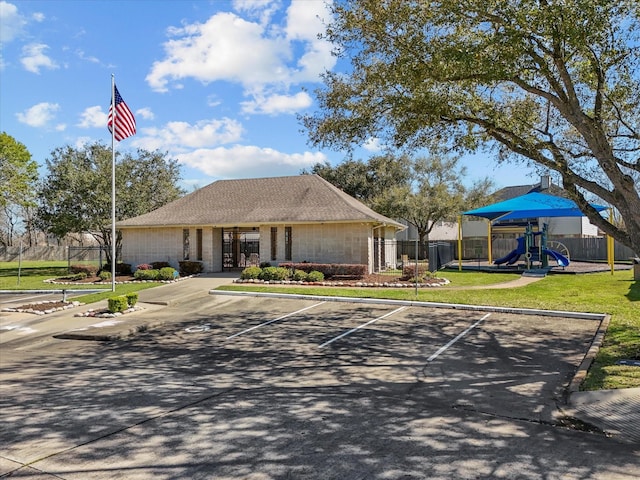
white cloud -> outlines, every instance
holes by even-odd
[[[212,177],[221,178],[250,178],[287,175],[297,175],[303,169],[318,163],[326,162],[326,156],[319,152],[308,152],[289,154],[268,148],[262,148],[255,146],[244,146],[238,145],[230,148],[221,147],[210,149],[198,149],[189,153],[176,154],[177,158],[181,163],[198,170]]]
[[[151,109],[147,107],[148,108],[143,108],[136,110],[135,115],[136,119],[138,117],[142,118],[146,120],[153,120],[155,117],[152,110]]]
[[[232,119],[224,118],[220,120],[216,119],[199,121],[194,125],[187,122],[170,122],[161,128],[147,128],[141,129],[140,136],[134,139],[134,146],[151,150],[184,151],[188,149],[207,147],[236,142],[241,138],[243,131],[242,124]]]
[[[20,122],[33,127],[45,127],[49,122],[55,118],[55,114],[60,108],[59,104],[43,102],[33,106],[21,113],[17,113],[16,116]]]
[[[222,102],[218,97],[217,95],[213,94],[207,96],[206,101],[207,105],[210,107],[215,107],[221,104],[222,104]]]
[[[16,5],[4,1],[0,1],[0,42],[4,44],[13,40],[23,32],[23,28],[27,23],[26,19],[19,13]]]
[[[251,114],[258,113],[273,115],[284,113],[291,114],[307,108],[313,103],[312,98],[305,92],[300,92],[294,95],[279,95],[277,94],[266,97],[256,96],[255,100],[241,102],[242,112]]]
[[[286,53],[286,43],[264,38],[264,28],[256,23],[249,22],[231,13],[220,13],[213,16],[204,24],[192,24],[180,29],[172,29],[173,36],[178,37],[165,43],[166,59],[152,63],[152,69],[145,79],[155,91],[168,91],[168,82],[190,78],[206,83],[218,80],[226,80],[248,85],[278,80],[283,81],[286,77],[280,56]]]
[[[108,118],[108,114],[102,111],[102,106],[93,106],[87,108],[80,114],[81,120],[76,126],[82,128],[87,128],[106,127]]]
[[[76,139],[74,143],[75,148],[79,149],[79,150],[84,148],[88,145],[93,143],[95,140],[94,138],[87,136],[83,136],[76,138]]]
[[[152,151],[159,150],[168,152],[186,166],[200,171],[208,176],[220,178],[243,178],[300,174],[300,170],[326,160],[326,156],[321,153],[308,152],[288,154],[273,149],[254,146],[235,145],[231,147],[224,147],[225,144],[235,144],[241,140],[243,132],[243,126],[235,120],[227,118],[198,121],[194,125],[187,122],[170,122],[160,128],[143,128],[138,130],[138,135],[133,137],[132,146]]]
[[[295,82],[311,81],[316,82],[320,80],[319,75],[323,70],[332,68],[336,60],[330,53],[331,45],[316,37],[324,28],[318,17],[326,17],[328,13],[324,1],[301,2],[294,0],[287,11],[285,29],[276,24],[265,24],[247,20],[234,13],[226,12],[215,14],[204,23],[196,23],[169,29],[168,34],[173,37],[164,44],[165,58],[154,62],[146,80],[154,90],[163,92],[186,79],[193,79],[205,83],[222,80],[242,84],[247,95],[254,91],[262,91],[267,85],[278,88],[284,93]],[[239,11],[246,12],[281,5],[256,1],[238,1],[233,4]],[[305,52],[297,60],[295,55],[297,51]]]
[[[233,7],[236,11],[248,14],[252,18],[258,18],[261,24],[266,24],[281,7],[281,2],[270,0],[233,0]]]
[[[39,12],[36,12],[32,14],[31,18],[36,22],[40,23],[44,21],[45,20],[45,16],[43,13]]]
[[[76,54],[81,60],[86,61],[91,63],[100,64],[100,60],[96,57],[91,55],[87,55],[83,50],[79,49],[76,49]]]
[[[103,111],[102,106],[92,106],[85,109],[80,115],[80,122],[76,124],[77,127],[82,128],[106,128],[108,117],[108,112]],[[154,115],[150,108],[142,108],[135,111],[135,117],[147,120],[153,119]]]
[[[376,137],[370,137],[370,138],[366,140],[364,144],[361,146],[366,150],[372,152],[380,152],[382,149],[382,147],[380,139]]]
[[[26,70],[36,74],[40,74],[40,68],[57,69],[58,65],[44,53],[49,47],[44,44],[29,44],[22,48],[23,57],[21,58],[21,62]]]
[[[305,81],[318,82],[320,73],[330,69],[335,65],[336,59],[331,53],[333,46],[325,40],[318,39],[318,33],[324,32],[326,22],[330,21],[330,12],[326,3],[321,1],[315,2],[309,2],[305,0],[292,0],[287,12],[286,34],[289,41],[300,41],[304,43],[305,52],[297,61],[298,70],[295,75],[296,81]]]

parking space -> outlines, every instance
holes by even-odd
[[[590,344],[599,322],[594,320],[398,305],[248,297],[202,302],[181,317],[182,306],[148,313],[175,317],[172,322],[124,341],[98,344],[66,357],[43,357],[15,363],[3,375],[0,409],[7,428],[1,432],[0,474],[27,463],[41,475],[30,477],[26,468],[19,471],[26,478],[103,479],[120,478],[312,479],[401,478],[633,478],[639,474],[637,451],[607,444],[604,436],[560,428],[554,421],[555,406]]]
[[[464,310],[435,309],[418,306],[379,305],[305,301],[276,301],[277,311],[259,310],[264,300],[252,299],[232,315],[222,312],[210,316],[211,330],[189,333],[191,325],[164,338],[165,342],[209,342],[237,361],[247,357],[269,363],[272,375],[260,381],[276,385],[296,382],[329,384],[346,386],[374,384],[379,387],[448,399],[455,405],[492,412],[506,408],[517,415],[542,421],[551,421],[555,407],[585,354],[600,322],[590,320]]]

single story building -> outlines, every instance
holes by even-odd
[[[122,234],[121,260],[134,266],[159,261],[167,262],[178,269],[178,261],[186,260],[202,262],[204,272],[219,272],[267,262],[274,265],[284,262],[295,262],[365,264],[370,272],[396,267],[396,233],[406,227],[396,221],[379,214],[317,175],[298,176],[217,181],[146,214],[118,222],[116,227]]]

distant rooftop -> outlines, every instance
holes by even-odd
[[[531,193],[543,193],[560,197],[567,197],[565,190],[562,188],[553,184],[550,177],[546,175],[543,175],[539,183],[528,185],[511,186],[505,187],[495,192],[493,196],[496,202],[504,201],[507,200]]]

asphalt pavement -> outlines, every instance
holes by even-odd
[[[577,391],[578,382],[574,381],[569,387],[566,404],[559,407],[558,418],[578,419],[584,428],[593,428],[601,431],[609,436],[625,443],[640,444],[640,388],[592,391]],[[151,289],[144,290],[139,293],[139,303],[145,310],[161,308],[167,306],[185,305],[185,309],[197,299],[209,296],[211,291],[221,285],[231,284],[238,275],[234,273],[224,273],[197,276]],[[117,322],[98,322],[93,326],[59,332],[55,337],[68,339],[106,341],[120,339],[171,322],[171,318],[158,315],[153,318],[149,315],[143,316],[134,312],[118,318]],[[9,313],[12,323],[18,323],[22,319],[32,318],[32,314],[24,313]],[[54,316],[71,317],[78,313],[77,308],[48,314]],[[590,362],[584,361],[575,375],[576,379],[583,378]],[[593,356],[602,340],[603,334],[597,337],[588,355]],[[90,306],[97,310],[106,307],[108,302],[104,301]],[[357,302],[370,302],[370,299],[353,299]],[[88,309],[82,306],[78,309]]]

